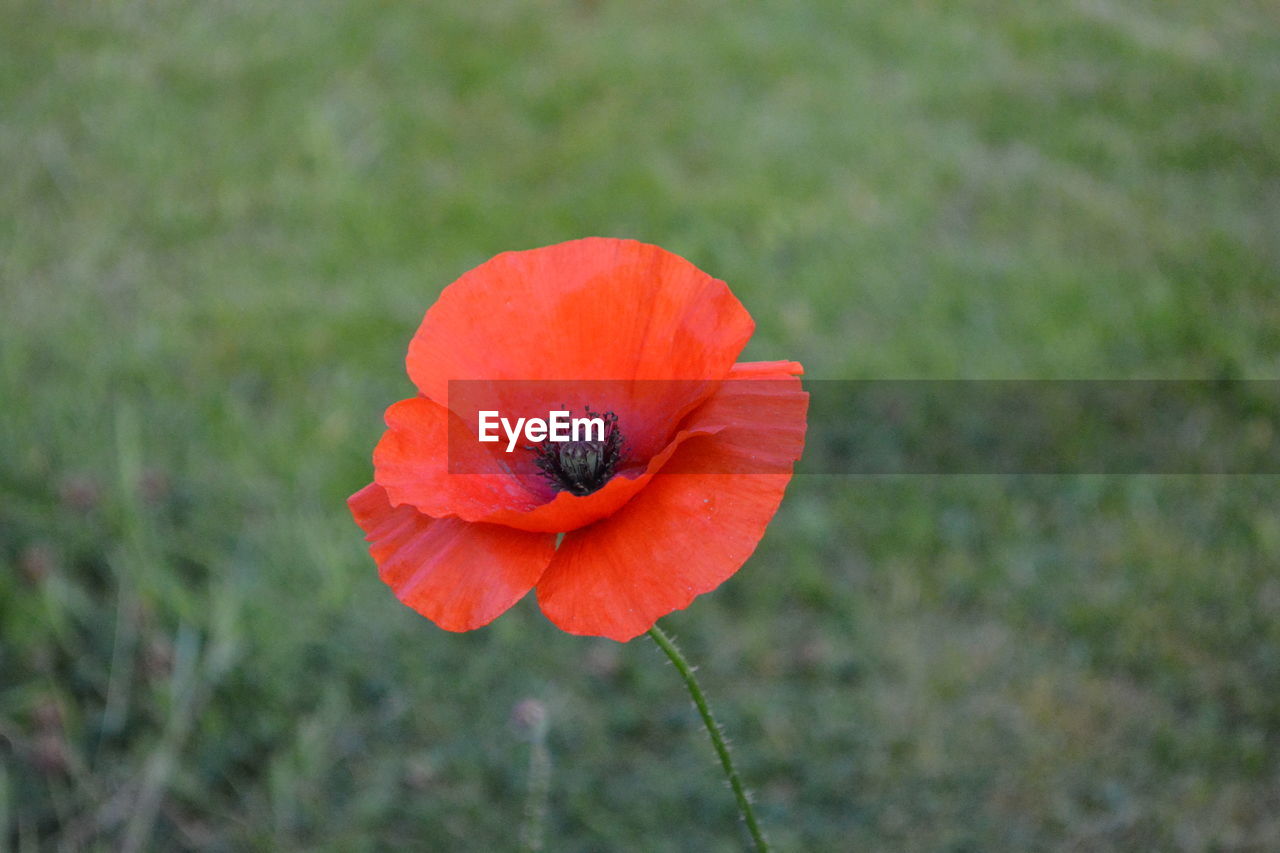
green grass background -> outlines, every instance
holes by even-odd
[[[800,359],[815,378],[1277,377],[1280,365],[1280,11],[1264,0],[721,2],[94,2],[0,0],[0,849],[515,850],[528,797],[530,742],[510,712],[529,696],[546,704],[552,770],[545,834],[548,850],[738,850],[746,837],[677,675],[645,639],[622,645],[560,634],[528,599],[480,632],[448,635],[398,603],[378,579],[343,500],[368,480],[384,407],[412,391],[401,364],[410,334],[443,285],[494,253],[596,234],[654,241],[729,282],[759,324],[748,357]],[[700,666],[772,838],[782,850],[1277,850],[1280,840],[1280,482],[1268,477],[970,477],[798,478],[755,557],[724,587],[664,621]]]

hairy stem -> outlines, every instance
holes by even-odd
[[[668,657],[682,676],[706,727],[727,779],[736,797],[740,812],[758,851],[768,851],[768,844],[759,825],[748,795],[734,766],[719,726],[710,709],[705,696],[696,679],[692,668],[665,632],[656,624],[647,632]]]

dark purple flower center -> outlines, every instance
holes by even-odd
[[[603,420],[603,438],[594,437],[590,440],[557,442],[549,440],[531,448],[536,453],[535,464],[556,491],[566,491],[579,496],[590,494],[603,487],[614,474],[623,453],[623,436],[617,425],[618,417],[612,411],[596,416],[588,407],[586,416]]]

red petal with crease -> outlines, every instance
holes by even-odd
[[[465,470],[478,473],[449,473],[450,431],[460,431],[456,418],[447,409],[430,400],[420,397],[397,402],[386,411],[385,420],[388,428],[374,450],[375,481],[385,489],[392,505],[411,504],[433,517],[457,516],[467,520],[478,520],[500,508],[528,512],[547,500],[546,492],[530,490],[526,483],[502,468],[499,460],[478,442],[454,440],[453,453],[468,455],[461,462]]]
[[[374,482],[349,498],[348,504],[358,525],[364,530],[382,580],[390,586],[400,600],[448,631],[465,631],[481,627],[507,610],[534,586],[555,552],[554,535],[529,533],[495,525],[467,523],[458,519],[433,519],[408,506],[392,507],[383,488]]]
[[[539,604],[552,622],[569,633],[604,636],[623,642],[649,629],[662,615],[687,606],[696,596],[713,589],[737,571],[754,550],[777,509],[803,446],[807,396],[791,373],[800,370],[793,362],[739,365],[734,374],[707,403],[690,417],[720,426],[716,434],[692,436],[679,447],[667,467],[673,470],[719,473],[661,473],[613,516],[567,535],[537,587]]]
[[[427,313],[411,343],[406,363],[410,377],[425,396],[448,405],[448,380],[570,380],[587,378],[613,380],[720,379],[726,375],[754,329],[749,315],[724,282],[711,277],[686,260],[659,247],[630,240],[587,238],[529,251],[503,253],[469,272],[445,289]]]

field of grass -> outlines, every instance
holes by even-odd
[[[545,831],[548,850],[740,850],[746,837],[677,673],[645,638],[624,645],[563,635],[527,599],[485,630],[448,635],[400,604],[379,580],[343,500],[368,480],[384,407],[413,392],[402,367],[409,337],[443,285],[494,253],[596,234],[657,242],[728,282],[758,322],[748,358],[801,360],[812,378],[1280,378],[1280,10],[1265,0],[997,0],[763,3],[571,0],[405,3],[0,0],[0,651],[0,850],[517,850],[536,745],[512,710],[529,697],[545,705],[550,772]],[[1273,476],[798,476],[756,555],[730,583],[662,622],[697,664],[779,850],[1273,850],[1280,846],[1280,479]]]

